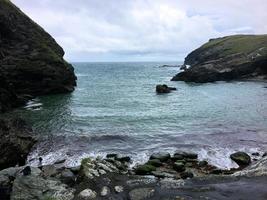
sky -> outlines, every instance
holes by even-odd
[[[74,0],[12,0],[16,5],[55,38],[58,43],[64,48],[66,60],[74,62],[97,61],[182,61],[187,54],[212,38],[236,34],[267,34],[267,0]]]

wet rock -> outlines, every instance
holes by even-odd
[[[197,159],[198,158],[198,154],[191,152],[176,151],[174,154],[174,158],[176,156],[182,156],[183,158],[190,159]]]
[[[104,186],[101,190],[100,195],[103,197],[108,196],[110,193],[110,188],[106,186]]]
[[[128,156],[124,156],[124,157],[117,156],[115,159],[121,162],[130,162],[131,160],[132,159]]]
[[[156,91],[158,94],[169,93],[173,90],[176,90],[176,88],[172,87],[168,87],[168,86],[164,84],[162,85],[157,85],[156,87]]]
[[[154,196],[155,190],[156,189],[150,188],[136,188],[138,189],[134,189],[131,191],[129,193],[130,200],[143,200],[148,199]]]
[[[54,177],[59,174],[59,172],[57,168],[56,169],[55,165],[46,165],[42,167],[42,171],[44,176],[47,177]]]
[[[256,157],[260,156],[260,153],[259,152],[255,152],[251,154],[254,156],[258,156]]]
[[[61,174],[60,178],[62,182],[69,185],[69,184],[73,184],[75,182],[76,178],[76,177],[72,171],[68,169],[66,169],[62,171]]]
[[[173,161],[182,160],[184,159],[183,155],[177,154],[172,157],[171,158]]]
[[[78,196],[79,200],[91,200],[96,198],[97,197],[97,193],[94,191],[90,189],[86,189],[82,191],[81,191]]]
[[[24,176],[27,176],[31,174],[31,167],[30,166],[26,166],[21,172]]]
[[[147,164],[150,165],[157,167],[159,167],[163,165],[163,163],[158,159],[152,159],[148,161]]]
[[[156,167],[155,167],[151,165],[146,164],[144,165],[137,166],[136,170],[135,168],[135,173],[138,175],[147,175],[151,174],[151,172],[156,170]]]
[[[182,172],[180,175],[180,176],[182,179],[193,178],[194,176],[194,174],[193,173],[189,171],[184,171],[186,172]]]
[[[69,168],[74,174],[78,174],[79,170],[80,172],[80,167],[82,166],[77,166]]]
[[[4,199],[10,199],[10,195],[12,191],[12,186],[16,176],[20,173],[21,169],[24,169],[20,167],[11,167],[13,168],[8,168],[1,171],[0,172],[0,199],[6,200]]]
[[[12,189],[11,198],[13,200],[30,200],[34,199],[39,200],[43,200],[45,196],[47,198],[48,198],[72,200],[74,198],[74,194],[75,190],[67,187],[67,185],[63,184],[58,180],[54,179],[46,178],[43,177],[40,169],[32,167],[31,168],[32,173],[31,174],[27,176],[23,176],[22,174],[18,174],[14,180]]]
[[[185,171],[185,164],[181,162],[175,162],[173,165],[173,169],[177,171],[177,172],[181,172]]]
[[[213,174],[218,175],[223,173],[224,172],[220,169],[214,169],[210,171],[210,174]]]
[[[25,165],[26,159],[28,154],[33,146],[36,142],[37,141],[32,130],[26,123],[26,122],[21,119],[17,118],[14,119],[6,120],[0,119],[0,150],[1,148],[0,155],[0,170],[5,168],[12,167],[18,164],[21,166]]]
[[[111,153],[113,154],[108,154],[107,153],[106,158],[114,158],[114,159],[118,157],[118,154],[115,154]]]
[[[60,159],[54,162],[54,164],[62,164],[67,160],[64,158],[62,159]]]
[[[157,159],[161,161],[161,162],[165,162],[169,160],[171,156],[170,155],[169,153],[165,152],[160,152],[158,153],[154,153],[150,156],[150,160]]]
[[[198,164],[199,167],[206,167],[208,164],[208,162],[204,160],[205,161],[200,161]]]
[[[249,165],[251,163],[251,159],[249,155],[247,153],[243,152],[237,152],[232,154],[231,153],[230,157],[232,160],[236,162],[239,166],[243,167]]]
[[[114,190],[116,193],[120,193],[124,191],[124,187],[122,186],[116,186],[115,185]]]

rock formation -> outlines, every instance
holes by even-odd
[[[12,107],[20,105],[24,100],[31,96],[48,94],[69,92],[73,91],[76,84],[76,78],[73,67],[63,59],[64,53],[63,49],[58,45],[54,39],[37,24],[28,17],[20,10],[8,0],[0,0],[0,79],[0,111],[5,111]]]
[[[201,83],[219,81],[224,81],[242,79],[267,79],[267,35],[236,35],[213,39],[199,48],[190,53],[185,59],[184,65],[190,65],[191,67],[173,77],[172,80],[177,81],[196,82]]]
[[[17,165],[15,164],[24,165],[25,161],[29,152],[34,144],[35,144],[36,140],[32,131],[30,127],[28,127],[24,121],[20,119],[16,119],[4,120],[0,119],[0,150],[1,148],[0,155],[1,159],[0,160],[0,169],[3,169],[9,167]]]

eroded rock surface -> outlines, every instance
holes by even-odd
[[[15,106],[20,105],[24,101],[31,96],[48,94],[69,92],[73,91],[76,84],[76,78],[73,67],[63,59],[64,53],[63,49],[58,45],[54,39],[37,24],[34,22],[13,4],[8,0],[0,0],[0,80],[0,112],[5,111]]]

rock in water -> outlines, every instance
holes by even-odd
[[[170,155],[168,152],[161,152],[157,153],[153,153],[150,157],[150,160],[158,159],[159,160],[162,162],[164,162],[168,160],[168,158],[169,160],[171,156]]]
[[[185,58],[184,65],[190,65],[191,67],[173,77],[172,80],[177,81],[196,82],[201,83],[218,81],[223,80],[225,81],[230,80],[252,78],[263,79],[267,79],[267,35],[234,35],[210,40],[210,41],[192,52]]]
[[[156,87],[156,91],[158,94],[169,93],[172,91],[170,90],[176,90],[176,88],[172,87],[168,87],[168,86],[164,84],[162,85],[157,85]]]
[[[232,160],[236,162],[239,166],[243,167],[249,165],[251,163],[251,159],[249,155],[247,153],[243,152],[237,152],[232,154],[231,153],[230,157]]]
[[[28,154],[35,143],[36,141],[35,137],[31,129],[26,124],[23,120],[19,119],[4,120],[0,119],[0,150],[1,148],[0,155],[1,159],[0,160],[0,169],[3,169],[9,167],[17,165],[15,164],[24,165]]]
[[[63,59],[64,54],[63,50],[50,35],[28,17],[13,4],[8,0],[0,0],[0,82],[0,111],[4,111],[21,104],[26,96],[31,95],[38,95],[69,92],[73,91],[76,84],[76,78],[73,67]]]

